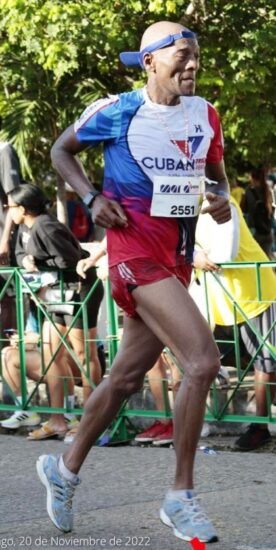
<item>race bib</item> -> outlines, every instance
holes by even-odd
[[[153,185],[153,192],[151,206],[151,216],[168,217],[194,217],[198,216],[202,201],[205,188],[205,180],[204,176],[185,176],[181,177],[175,176],[154,176]]]

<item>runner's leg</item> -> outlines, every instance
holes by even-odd
[[[84,414],[81,420],[80,426],[73,442],[63,456],[64,463],[71,472],[77,473],[90,449],[97,439],[110,424],[119,410],[125,399],[141,388],[146,373],[155,363],[163,349],[162,343],[140,319],[125,317],[123,337],[117,354],[113,363],[110,376],[101,382],[90,396],[85,406]]]
[[[149,285],[137,287],[132,293],[137,305],[136,311],[144,322],[164,345],[168,346],[174,354],[182,367],[185,373],[176,398],[174,413],[175,446],[177,461],[176,475],[174,489],[193,489],[193,467],[196,448],[200,433],[204,415],[207,394],[211,383],[215,377],[220,366],[218,350],[209,327],[188,292],[178,280],[172,277]]]

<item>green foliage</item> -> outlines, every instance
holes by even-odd
[[[274,83],[276,63],[274,52],[276,45],[276,13],[272,1],[256,0],[243,0],[243,2],[227,2],[220,0],[213,0],[206,3],[205,15],[199,22],[200,41],[202,46],[202,70],[200,74],[198,92],[210,99],[217,107],[222,117],[226,146],[226,161],[232,168],[243,169],[249,163],[275,164],[276,136],[275,112],[276,92]]]
[[[165,19],[180,21],[198,32],[202,54],[197,93],[204,96],[217,106],[222,118],[225,137],[227,163],[231,171],[243,170],[248,162],[276,164],[275,155],[276,136],[275,123],[275,55],[275,11],[271,0],[192,0],[105,0],[68,0],[0,0],[0,62],[1,68],[0,113],[3,118],[2,136],[14,143],[20,156],[25,176],[40,180],[54,176],[50,166],[49,153],[51,145],[62,130],[76,119],[86,105],[101,96],[136,87],[144,81],[144,75],[136,70],[127,70],[120,64],[118,55],[121,50],[138,49],[141,36],[146,26],[155,21]],[[99,180],[101,169],[101,155],[97,152],[84,156],[89,174]]]

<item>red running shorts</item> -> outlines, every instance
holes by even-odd
[[[192,267],[190,264],[186,264],[170,267],[160,265],[149,258],[137,258],[116,265],[109,269],[109,273],[111,288],[111,293],[118,306],[130,317],[137,317],[135,300],[132,295],[132,291],[138,286],[151,284],[160,281],[169,277],[175,277],[187,288],[190,282]]]

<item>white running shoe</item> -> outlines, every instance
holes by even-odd
[[[36,412],[20,411],[15,411],[10,418],[5,420],[1,421],[1,427],[8,429],[18,429],[19,427],[26,426],[33,427],[39,425],[41,420],[40,416]]]
[[[201,542],[216,542],[218,538],[216,531],[214,527],[201,507],[199,506],[197,498],[194,494],[194,491],[186,491],[190,493],[190,497],[174,496],[170,490],[165,499],[162,507],[160,511],[160,520],[166,525],[172,528],[175,536],[186,541],[192,541],[193,539],[197,539]]]
[[[41,455],[37,461],[37,472],[40,479],[47,491],[47,511],[51,520],[57,528],[64,532],[70,532],[73,527],[73,523],[72,500],[76,486],[80,483],[80,478],[75,475],[75,481],[70,481],[63,477],[59,470],[58,463],[59,458],[52,455]]]

